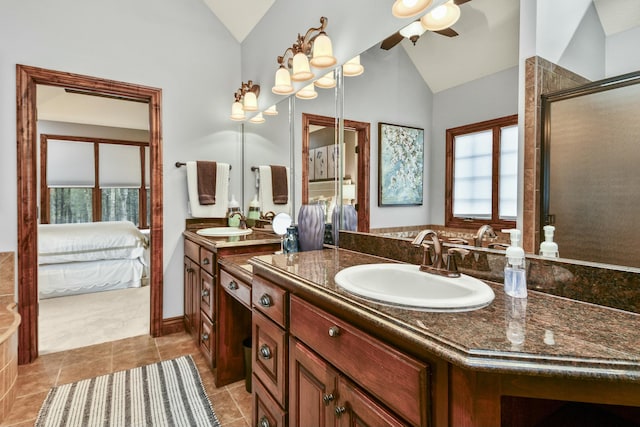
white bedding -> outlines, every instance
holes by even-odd
[[[39,266],[38,275],[38,285],[40,299],[71,295],[141,286],[141,280],[145,275],[146,266],[138,259],[122,259],[118,260],[107,260],[43,265]]]
[[[140,259],[144,261],[145,250],[148,245],[148,239],[133,223],[126,221],[116,221],[112,222],[100,222],[65,224],[45,224],[39,225],[38,232],[39,265],[83,261],[93,261],[109,259]]]

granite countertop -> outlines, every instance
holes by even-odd
[[[292,254],[255,256],[248,261],[253,267],[253,273],[275,278],[293,293],[311,296],[338,313],[348,314],[350,318],[357,318],[373,332],[391,335],[408,348],[415,347],[455,364],[477,370],[506,373],[578,378],[588,378],[640,382],[640,315],[633,313],[568,299],[530,290],[528,299],[516,299],[505,295],[501,284],[488,282],[495,292],[495,300],[487,307],[471,312],[441,313],[421,311],[378,304],[348,293],[337,286],[332,278],[338,271],[354,265],[394,261],[338,248]]]

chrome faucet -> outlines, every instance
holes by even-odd
[[[416,247],[423,247],[423,261],[420,267],[420,271],[441,275],[447,277],[459,277],[460,275],[457,269],[454,257],[456,253],[462,253],[463,249],[454,248],[450,249],[447,254],[447,266],[445,266],[442,251],[442,247],[438,236],[436,232],[429,229],[421,231],[411,243]],[[430,246],[433,246],[433,257],[431,254]],[[430,241],[423,243],[429,237]],[[452,268],[450,271],[448,267]]]
[[[493,239],[497,238],[497,235],[491,226],[492,225],[485,224],[480,227],[474,237],[474,245],[477,247],[482,247],[482,243],[485,235],[490,238]]]
[[[230,219],[236,216],[240,216],[240,219],[239,228],[245,230],[243,229],[247,229],[247,225],[245,216],[240,212],[234,212],[229,215],[228,214],[228,219]]]

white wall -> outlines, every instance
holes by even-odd
[[[640,71],[640,55],[637,54],[640,43],[640,26],[614,35],[608,36],[606,40],[606,77],[610,77],[636,71]]]
[[[182,276],[183,238],[182,233],[187,212],[186,180],[184,168],[175,169],[174,162],[200,158],[228,162],[234,165],[232,186],[240,188],[240,145],[239,125],[228,120],[232,94],[240,84],[240,46],[201,0],[149,0],[96,2],[81,0],[40,1],[36,0],[3,0],[0,9],[0,98],[0,221],[0,251],[15,251],[17,247],[16,142],[15,64],[22,64],[156,87],[163,90],[162,108],[164,183],[164,318],[179,316],[183,313]]]

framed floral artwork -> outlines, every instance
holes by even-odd
[[[378,132],[379,149],[378,156],[378,206],[406,206],[423,204],[424,149],[424,129],[383,123],[378,123]]]

